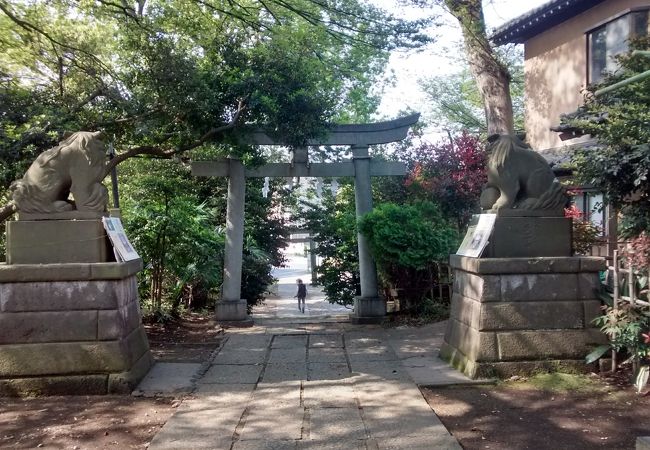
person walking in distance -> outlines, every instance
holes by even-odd
[[[307,292],[306,290],[306,286],[302,281],[301,279],[297,279],[297,284],[298,288],[296,296],[298,300],[298,308],[303,314],[305,311],[305,300]]]

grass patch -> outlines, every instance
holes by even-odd
[[[518,380],[504,382],[502,385],[512,388],[527,389],[534,389],[555,392],[580,391],[585,392],[607,390],[606,386],[598,380],[594,380],[593,378],[586,375],[563,373],[557,372],[555,373],[547,373],[539,374],[526,378],[522,378]]]

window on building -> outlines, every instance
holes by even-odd
[[[606,210],[602,193],[595,191],[588,190],[586,191],[581,191],[573,197],[573,201],[580,212],[584,214],[584,218],[588,220],[600,229],[605,234],[606,223],[607,219]]]
[[[606,73],[615,71],[618,67],[615,57],[616,56],[627,51],[630,38],[648,35],[648,10],[629,12],[595,29],[588,33],[589,54],[588,81],[592,83],[600,81]]]

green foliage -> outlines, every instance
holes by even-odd
[[[307,0],[230,3],[207,1],[149,1],[137,10],[126,4],[55,0],[0,4],[0,66],[1,144],[15,153],[31,145],[42,151],[65,130],[102,129],[114,138],[118,150],[128,146],[143,145],[177,149],[190,148],[214,128],[229,123],[240,100],[246,104],[242,122],[268,125],[268,131],[296,145],[324,131],[324,122],[354,116],[369,116],[379,100],[369,90],[382,72],[389,48],[417,46],[430,40],[418,31],[429,20],[403,21],[358,0],[342,0],[335,5]],[[220,134],[209,137],[236,145],[236,136]]]
[[[590,256],[594,245],[599,242],[599,238],[602,236],[602,232],[598,227],[588,220],[574,220],[572,224],[572,238],[573,250],[575,254]]]
[[[599,240],[602,235],[602,231],[595,225],[573,204],[569,208],[565,208],[564,212],[564,216],[572,219],[572,245],[574,253],[580,255],[591,255],[592,248]]]
[[[378,205],[373,211],[362,218],[359,223],[359,231],[366,236],[380,273],[380,278],[384,283],[401,289],[400,302],[403,309],[417,308],[421,309],[420,314],[429,314],[423,307],[424,298],[429,293],[433,283],[438,277],[436,262],[446,262],[450,253],[458,246],[458,230],[444,217],[438,205],[430,202],[417,202],[412,204],[402,205],[387,203]]]
[[[347,180],[343,182],[335,198],[329,191],[323,191],[324,195],[320,204],[314,202],[304,203],[304,208],[297,216],[297,220],[307,229],[311,230],[313,238],[317,245],[317,254],[323,259],[319,269],[317,282],[323,286],[323,290],[329,302],[344,305],[352,305],[355,296],[360,295],[358,252],[356,237],[356,218],[353,187]]]
[[[119,166],[124,222],[147,267],[141,277],[142,295],[160,313],[207,299],[221,284],[225,180],[193,180],[182,163],[188,158],[210,158],[231,154],[241,156],[247,165],[263,163],[259,149],[242,144],[241,136],[249,130],[237,125],[265,126],[267,133],[297,145],[324,132],[326,122],[355,119],[367,120],[378,104],[378,97],[370,92],[387,62],[387,50],[398,46],[414,47],[429,40],[418,31],[428,21],[405,22],[358,0],[342,0],[333,4],[308,0],[231,2],[160,0],[136,3],[63,1],[0,2],[0,201],[8,200],[7,189],[12,180],[19,178],[38,153],[57,144],[65,130],[103,130],[119,153],[133,148],[178,151],[188,149],[175,164],[131,160]],[[247,198],[242,294],[252,305],[260,300],[271,280],[270,268],[283,262],[280,249],[284,244],[284,199],[276,195],[265,199],[254,195]],[[357,285],[355,245],[342,266],[335,257],[327,276],[342,282],[334,267],[351,277],[349,285],[327,291],[349,302]],[[354,214],[331,226],[354,238]],[[213,132],[230,126],[239,105],[245,106],[235,128],[226,132]],[[248,180],[248,189],[260,189],[260,180]],[[4,245],[4,232],[0,241],[0,255]]]
[[[144,259],[146,268],[141,274],[141,297],[148,300],[155,314],[169,310],[176,315],[181,304],[194,309],[210,305],[214,300],[222,283],[226,184],[226,179],[201,179],[192,177],[186,166],[168,161],[137,160],[133,159],[120,166],[123,214],[133,244]],[[264,198],[259,195],[250,195],[247,199],[245,222],[245,237],[242,274],[242,296],[251,306],[262,300],[268,284],[272,283],[271,269],[273,265],[281,265],[283,261],[281,250],[287,240],[281,205],[271,196]],[[259,180],[249,180],[250,190],[259,188]]]
[[[360,232],[366,236],[376,262],[381,267],[389,271],[391,267],[400,266],[413,269],[424,269],[430,263],[436,261],[446,261],[450,252],[454,249],[458,242],[457,232],[444,218],[438,206],[430,202],[419,202],[414,204],[401,206],[389,203],[378,205],[371,213],[367,214],[360,220],[359,225]]]
[[[441,301],[435,301],[429,297],[423,299],[421,303],[418,306],[417,314],[424,322],[437,322],[449,319],[450,308],[449,304]]]
[[[289,233],[284,215],[287,206],[285,202],[285,193],[281,185],[283,181],[277,180],[270,184],[270,194],[265,198],[260,195],[263,179],[247,179],[247,191],[252,195],[247,195],[245,215],[245,236],[242,273],[242,298],[246,299],[249,309],[263,300],[268,288],[275,280],[271,274],[272,267],[283,265],[285,261],[282,250],[286,245]]]
[[[644,360],[650,356],[650,343],[644,334],[647,335],[650,331],[650,310],[646,307],[635,305],[628,302],[622,302],[616,307],[606,307],[605,314],[594,321],[609,338],[610,342],[611,348],[618,352],[626,352],[632,360],[637,363]]]
[[[591,185],[604,192],[608,202],[624,213],[626,219],[623,223],[623,233],[628,236],[634,236],[645,230],[650,230],[650,184],[648,180],[650,169],[650,100],[650,78],[632,83],[597,97],[591,94],[598,89],[650,69],[650,57],[625,55],[620,57],[621,69],[608,77],[599,85],[590,86],[585,104],[577,113],[563,118],[562,122],[596,138],[598,142],[598,147],[578,150],[573,160],[579,179],[584,184]],[[647,49],[649,43],[646,38],[632,43],[631,47]]]
[[[163,300],[167,300],[175,314],[183,294],[200,285],[209,290],[220,285],[222,273],[221,263],[224,241],[224,233],[214,227],[214,220],[209,211],[191,191],[191,182],[188,171],[177,164],[158,162],[156,166],[156,173],[139,172],[125,187],[124,215],[130,238],[147,265],[141,276],[142,298],[150,298],[152,311],[163,311]],[[151,168],[152,162],[137,161],[139,170]]]
[[[430,305],[425,299],[437,283],[441,282],[436,261],[445,262],[458,243],[458,235],[470,214],[477,208],[481,185],[484,181],[484,153],[477,139],[464,133],[451,143],[415,146],[411,140],[395,147],[392,152],[385,148],[377,149],[372,158],[405,161],[410,173],[406,180],[396,177],[373,177],[373,197],[378,206],[359,226],[363,233],[369,236],[370,245],[378,265],[380,288],[388,298],[393,287],[399,290],[400,306],[419,316],[444,316],[446,306],[437,300]],[[321,203],[312,200],[298,216],[299,225],[313,232],[318,245],[316,252],[323,260],[318,279],[330,301],[351,304],[355,295],[359,295],[358,264],[353,186],[350,180],[341,180],[341,187],[335,199],[327,190]]]

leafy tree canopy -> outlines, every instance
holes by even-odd
[[[237,141],[223,133],[239,123],[267,124],[270,132],[297,144],[321,131],[324,123],[348,115],[367,115],[374,104],[364,96],[384,66],[388,49],[398,46],[415,46],[427,40],[418,30],[427,21],[403,22],[357,0],[339,0],[335,2],[278,0],[230,2],[208,0],[140,1],[135,6],[126,2],[57,0],[10,3],[0,0],[0,140],[11,162],[33,159],[33,151],[53,144],[63,130],[103,129],[119,149],[137,146],[140,152],[165,156],[215,141],[233,144]]]

